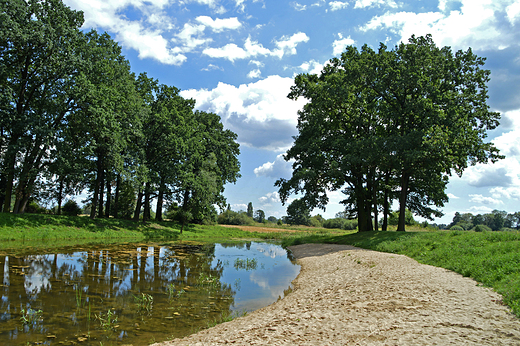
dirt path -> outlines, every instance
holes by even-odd
[[[285,298],[246,316],[184,338],[159,344],[167,345],[394,345],[520,345],[520,320],[514,317],[501,302],[501,296],[486,288],[480,287],[472,280],[444,269],[421,264],[405,256],[364,250],[344,245],[307,244],[290,247],[302,267],[301,272],[294,282],[295,290]]]

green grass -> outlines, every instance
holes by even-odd
[[[300,237],[296,236],[284,240],[283,246],[306,243],[329,243],[346,244],[373,250],[406,255],[423,263],[448,269],[474,279],[478,282],[493,289],[504,297],[504,303],[508,305],[516,315],[520,318],[520,232],[488,232],[442,231],[426,232],[377,232],[355,233],[340,235],[313,235]]]

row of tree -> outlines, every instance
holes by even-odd
[[[520,229],[520,212],[508,213],[506,211],[494,210],[490,213],[473,215],[472,213],[462,213],[456,212],[452,222],[446,226],[447,229],[458,230],[456,229],[465,230],[470,230],[479,229],[486,230],[488,227],[491,230],[496,231],[504,229]],[[479,226],[486,226],[487,228],[477,227]]]
[[[379,224],[378,215],[383,214],[382,228],[386,229],[392,201],[399,200],[398,231],[405,231],[406,209],[429,220],[443,215],[436,207],[442,207],[447,200],[446,187],[450,175],[454,173],[460,175],[469,164],[494,162],[501,158],[493,144],[485,141],[486,131],[498,127],[500,114],[489,111],[487,89],[490,71],[482,69],[485,59],[477,56],[470,49],[453,53],[450,47],[437,48],[431,37],[412,37],[408,43],[401,43],[390,51],[382,44],[377,52],[366,45],[360,50],[350,45],[340,58],[332,58],[319,74],[301,74],[295,77],[295,83],[288,97],[295,100],[304,96],[309,102],[299,111],[298,126],[299,133],[292,147],[285,156],[285,160],[294,160],[292,178],[276,181],[282,201],[286,201],[291,193],[303,193],[302,202],[310,210],[316,207],[324,209],[328,202],[327,192],[340,190],[347,196],[343,203],[349,212],[357,217],[359,231],[369,231]]]
[[[30,198],[54,198],[57,202],[59,211],[65,196],[85,190],[89,191],[90,217],[138,217],[144,208],[144,220],[149,219],[152,200],[157,197],[156,219],[161,220],[163,213],[163,206],[167,200],[176,205],[182,221],[203,219],[216,203],[226,208],[223,196],[224,183],[235,182],[239,175],[239,146],[236,142],[236,134],[223,128],[218,115],[194,110],[195,100],[182,98],[177,88],[161,84],[143,73],[138,76],[131,72],[130,65],[121,52],[121,48],[107,33],[99,34],[94,30],[84,34],[80,29],[83,22],[83,12],[71,10],[59,0],[0,0],[0,205],[5,212],[24,213]],[[132,201],[125,206],[123,200]]]

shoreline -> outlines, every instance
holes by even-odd
[[[501,296],[490,289],[479,286],[475,281],[448,270],[419,263],[405,256],[362,249],[346,245],[328,244],[304,244],[289,247],[301,266],[300,274],[293,282],[293,292],[281,300],[247,315],[186,337],[156,344],[155,345],[278,345],[432,345],[439,344],[520,345],[520,321],[501,302]]]

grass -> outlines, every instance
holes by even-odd
[[[484,232],[480,233],[468,231],[438,231],[426,232],[377,232],[355,233],[340,235],[320,235],[296,236],[284,239],[283,245],[287,246],[305,243],[327,243],[346,244],[368,249],[405,255],[415,259],[419,262],[448,269],[472,278],[485,286],[490,287],[503,296],[503,302],[508,305],[516,316],[520,317],[520,232]]]

